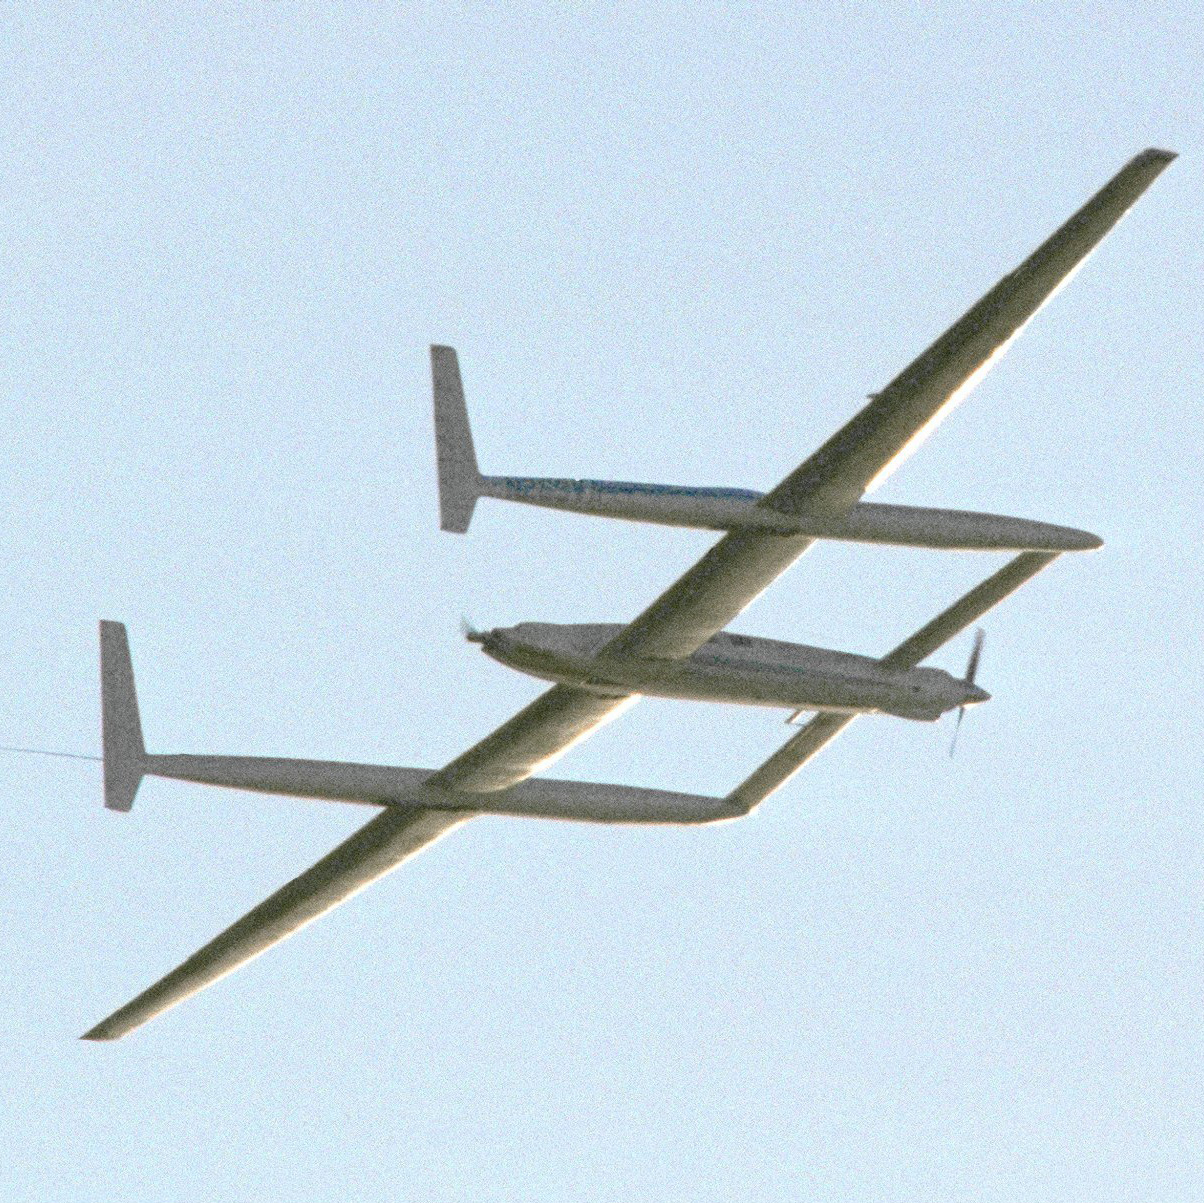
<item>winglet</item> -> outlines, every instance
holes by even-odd
[[[431,355],[441,530],[463,534],[467,531],[482,485],[474,450],[456,352],[452,347],[432,345]]]
[[[146,755],[141,728],[130,653],[125,624],[101,620],[100,625],[101,686],[102,702],[102,734],[104,761],[104,804],[108,809],[125,812],[130,811],[144,771]]]

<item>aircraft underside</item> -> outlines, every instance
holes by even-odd
[[[986,694],[939,669],[915,668],[903,673],[884,670],[874,658],[787,642],[721,632],[688,657],[676,660],[648,657],[608,657],[598,653],[622,627],[608,624],[563,624],[523,623],[515,627],[468,634],[491,657],[510,667],[542,679],[603,692],[624,692],[675,699],[845,714],[881,713],[921,721],[934,721],[948,710],[986,700]]]
[[[501,662],[557,683],[437,770],[263,758],[149,754],[144,744],[125,627],[102,621],[100,633],[105,806],[129,812],[143,777],[153,775],[249,790],[372,804],[382,812],[84,1035],[87,1040],[115,1040],[207,986],[316,918],[476,814],[506,814],[612,822],[711,823],[747,814],[794,776],[859,714],[875,711],[924,720],[987,699],[975,681],[983,641],[978,633],[962,680],[922,663],[1063,554],[1100,546],[1093,534],[1024,519],[865,503],[863,498],[935,428],[1176,156],[1153,147],[1136,156],[1057,230],[769,492],[482,476],[476,463],[456,353],[451,347],[431,347],[441,527],[466,532],[478,498],[491,496],[595,514],[725,531],[702,558],[622,626],[527,624],[470,636]],[[1018,551],[1017,555],[879,659],[728,633],[725,629],[819,537],[952,549]],[[600,783],[555,781],[539,775],[546,766],[635,703],[641,694],[819,711],[728,793],[714,798]],[[688,428],[688,398],[678,428]]]

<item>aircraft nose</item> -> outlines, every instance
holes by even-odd
[[[969,705],[978,704],[990,700],[991,696],[988,692],[974,685],[967,686],[967,694],[963,705]]]

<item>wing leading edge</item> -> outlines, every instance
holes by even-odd
[[[1176,156],[1174,152],[1150,148],[1137,155],[1011,273],[1003,277],[980,301],[883,389],[860,412],[759,503],[765,507],[795,512],[811,509],[843,511],[887,477],[988,371],[1032,317],[1059,289]]]

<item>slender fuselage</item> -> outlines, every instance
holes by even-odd
[[[903,671],[886,669],[874,658],[774,640],[720,632],[690,656],[679,660],[607,656],[602,649],[622,629],[619,625],[524,623],[471,636],[493,659],[530,675],[601,692],[635,693],[672,698],[843,713],[883,713],[930,722],[952,708],[985,700],[990,695],[942,670],[922,667]]]
[[[747,529],[857,542],[969,551],[1085,551],[1101,547],[1101,539],[1087,531],[1032,520],[984,513],[861,502],[846,513],[795,515],[758,505],[762,494],[746,489],[676,486],[614,481],[484,476],[477,482],[478,495],[580,513],[674,526],[719,530]]]

